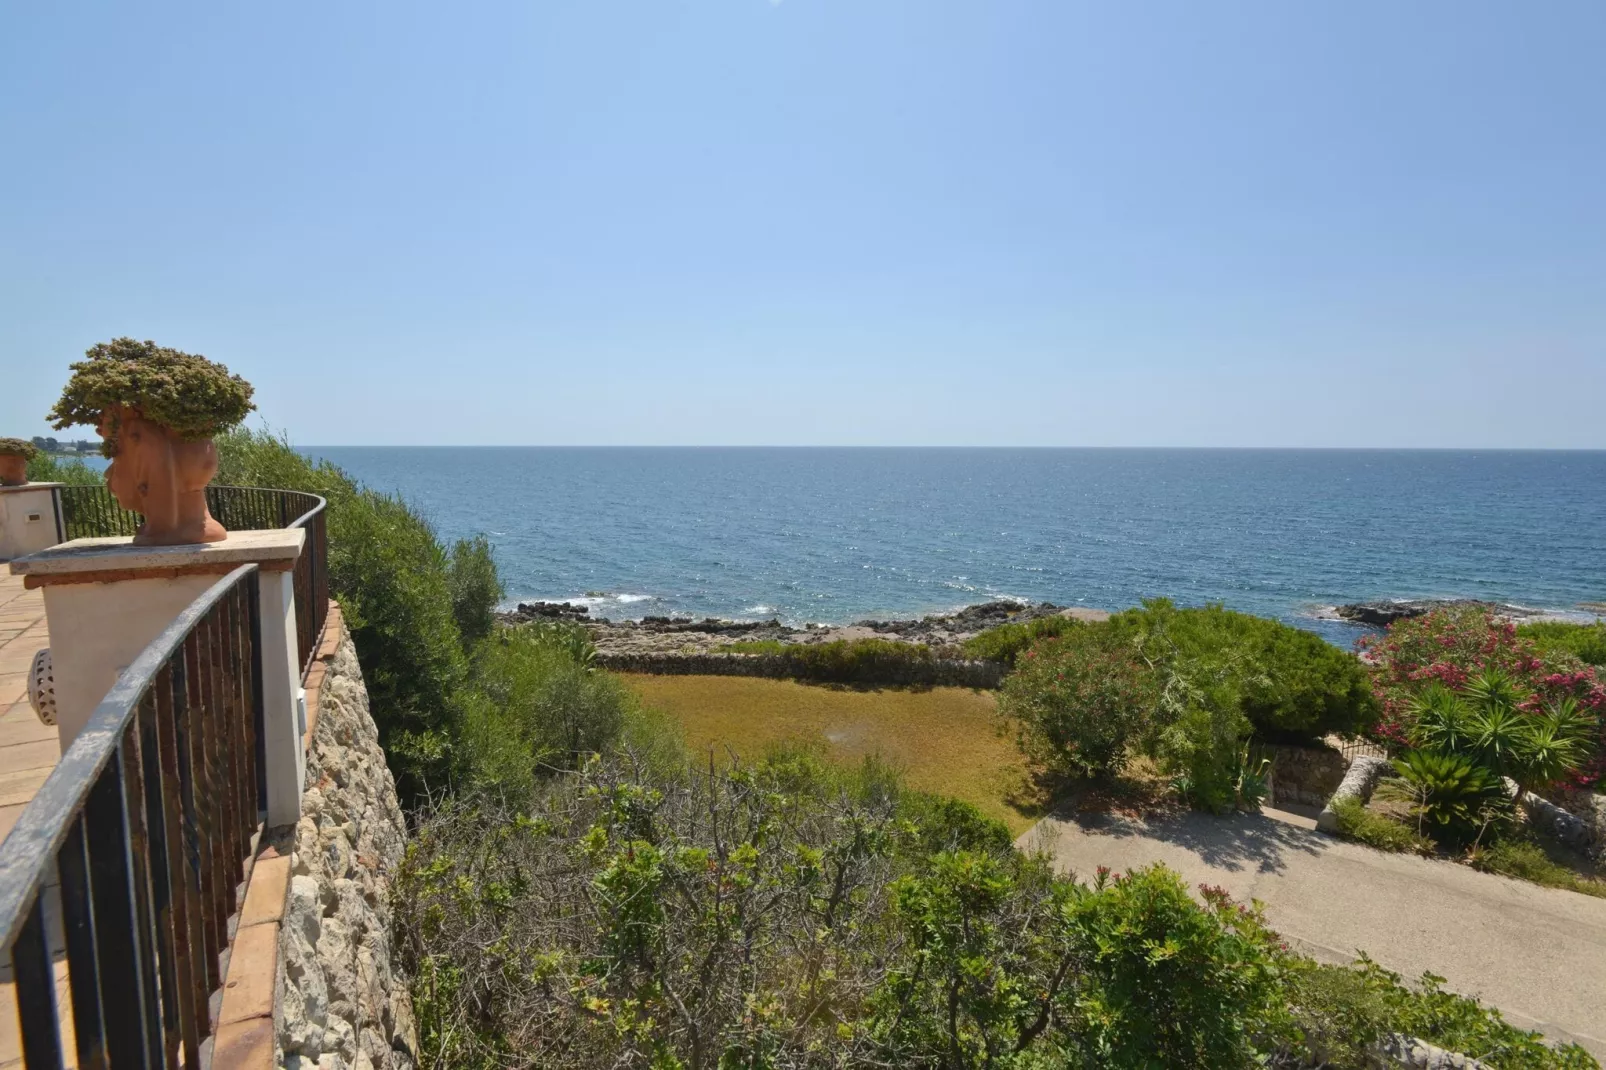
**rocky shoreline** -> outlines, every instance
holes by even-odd
[[[587,606],[570,603],[542,602],[522,603],[514,610],[497,614],[502,623],[514,625],[541,621],[577,623],[589,629],[600,655],[638,655],[662,653],[704,654],[717,652],[730,643],[768,641],[790,644],[809,644],[868,638],[878,638],[943,648],[955,646],[988,628],[1053,616],[1098,620],[1109,617],[1106,611],[1061,606],[1047,602],[1032,604],[998,601],[969,606],[954,612],[907,620],[865,620],[844,626],[809,624],[798,628],[774,619],[762,621],[736,621],[723,619],[649,616],[638,620],[614,620],[592,616]]]
[[[1438,609],[1454,607],[1474,607],[1489,611],[1499,618],[1514,621],[1522,621],[1556,616],[1543,610],[1472,599],[1421,599],[1417,600],[1384,600],[1341,605],[1332,607],[1321,615],[1358,624],[1384,627],[1399,620],[1419,617]]]

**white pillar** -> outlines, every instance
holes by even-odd
[[[273,826],[298,823],[305,778],[305,754],[302,744],[305,714],[301,693],[293,572],[263,572],[260,585],[261,653],[264,710],[275,714],[264,718],[264,750],[266,766],[267,806],[266,825]]]
[[[76,540],[11,561],[10,570],[43,587],[51,646],[59,739],[64,753],[124,669],[195,600],[222,577],[248,561],[259,564],[259,626],[269,826],[297,822],[306,763],[301,744],[304,713],[300,707],[300,674],[292,571],[306,539],[303,529],[232,532],[224,542],[170,547],[133,547],[128,538]]]
[[[56,503],[53,489],[63,485],[58,483],[28,483],[20,486],[0,486],[0,561],[6,561],[42,550],[59,543]]]

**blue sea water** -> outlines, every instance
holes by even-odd
[[[372,487],[402,494],[448,539],[485,531],[493,541],[510,600],[587,600],[601,616],[684,614],[829,622],[916,616],[1002,596],[1114,610],[1160,594],[1190,605],[1219,600],[1232,608],[1286,619],[1348,644],[1359,630],[1316,617],[1319,606],[1376,598],[1471,597],[1565,612],[1606,597],[1606,452],[1077,449],[591,448],[331,448],[312,449]]]

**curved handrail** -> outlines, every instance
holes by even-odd
[[[237,584],[259,568],[254,562],[236,568],[197,597],[124,669],[22,814],[0,848],[0,948],[10,948],[27,917],[33,900],[62,845],[73,816],[81,812],[89,792],[120,745],[134,712],[158,673],[207,613]]]

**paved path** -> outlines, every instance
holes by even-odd
[[[1509,1022],[1559,1038],[1576,1040],[1598,1056],[1606,1056],[1606,900],[1486,874],[1452,863],[1381,852],[1315,832],[1304,819],[1242,815],[1220,818],[1193,813],[1147,822],[1103,813],[1046,818],[1017,841],[1022,848],[1049,850],[1059,868],[1087,877],[1101,864],[1120,871],[1159,861],[1180,872],[1189,884],[1209,883],[1225,887],[1235,898],[1260,900],[1273,927],[1318,959],[1347,962],[1359,950],[1410,980],[1428,970],[1447,979],[1446,987],[1499,1008]]]

